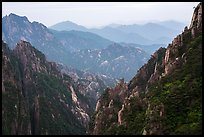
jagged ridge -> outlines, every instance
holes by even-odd
[[[202,85],[202,58],[201,60],[202,52],[202,2],[195,9],[190,27],[186,27],[183,32],[174,39],[167,49],[161,48],[153,54],[150,60],[141,68],[133,79],[129,83],[124,85],[128,87],[125,91],[121,88],[117,93],[123,91],[127,96],[117,96],[119,102],[116,102],[116,97],[110,95],[116,92],[115,89],[107,89],[104,95],[98,100],[96,112],[91,121],[90,128],[90,134],[134,134],[138,135],[143,134],[143,135],[164,134],[202,134],[202,107],[201,103]],[[114,104],[108,106],[106,104]],[[113,110],[111,112],[106,110]]]
[[[82,80],[78,77],[79,81],[74,79],[65,73],[60,72],[59,65],[54,62],[47,62],[45,55],[33,47],[29,42],[23,41],[18,42],[14,50],[10,50],[6,44],[2,40],[2,52],[3,56],[2,60],[3,64],[2,71],[2,110],[3,124],[2,128],[3,134],[86,134],[86,130],[90,118],[88,117],[93,113],[93,109],[95,106],[96,100],[96,96],[88,96],[87,93],[98,94],[91,90],[93,82],[100,91],[107,85],[100,78],[93,75],[89,75]]]

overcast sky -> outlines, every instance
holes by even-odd
[[[172,20],[179,21],[189,26],[193,12],[193,7],[196,6],[200,2],[2,2],[2,17],[11,13],[14,13],[21,16],[27,16],[30,21],[36,21],[42,23],[48,27],[57,23],[68,20],[83,26],[88,27],[97,27],[102,26],[113,23],[122,24],[132,24],[136,23],[139,24],[149,22],[161,21]]]

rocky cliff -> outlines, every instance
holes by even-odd
[[[112,89],[107,89],[104,95],[98,100],[95,114],[92,118],[90,125],[90,134],[124,134],[149,135],[160,134],[158,135],[167,134],[202,134],[202,107],[201,103],[202,85],[202,24],[202,2],[195,9],[193,15],[191,24],[189,28],[185,27],[184,31],[176,37],[174,39],[170,45],[166,48],[161,48],[157,50],[146,64],[142,66],[133,79],[128,83],[121,82],[117,85],[124,85],[122,86],[117,86]]]
[[[82,80],[80,76],[77,80],[65,73],[60,72],[59,65],[54,62],[47,62],[45,55],[36,49],[28,42],[20,40],[12,51],[10,50],[6,44],[2,41],[2,130],[3,134],[86,134],[86,130],[90,119],[90,115],[93,113],[96,102],[97,96],[88,96],[87,93],[97,94],[95,90],[91,89],[95,84],[99,90],[103,90],[106,87],[105,78],[103,82],[100,78],[94,80],[95,76],[91,75],[87,79],[86,77]]]

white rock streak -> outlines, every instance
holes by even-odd
[[[101,106],[100,100],[97,101],[95,112],[96,111],[97,112]]]
[[[72,99],[76,104],[78,100],[77,101],[77,97],[76,94],[72,86],[70,86],[70,89],[72,93]]]
[[[123,103],[122,108],[118,113],[118,122],[120,126],[122,124],[121,115],[122,117],[122,112],[124,109],[124,105]]]

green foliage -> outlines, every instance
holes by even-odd
[[[39,130],[39,134],[44,134],[48,133],[53,135],[62,134],[84,134],[85,130],[77,120],[71,111],[71,108],[67,108],[66,105],[70,106],[72,104],[71,93],[67,89],[62,83],[62,81],[58,78],[57,77],[42,73],[36,73],[32,75],[35,77],[36,86],[36,90],[41,96],[39,100],[40,108],[40,117]],[[63,102],[58,101],[61,99]]]
[[[85,129],[77,119],[71,111],[72,101],[71,94],[61,78],[51,75],[47,73],[41,73],[33,72],[29,66],[26,66],[28,71],[22,71],[25,69],[13,53],[5,46],[2,52],[8,58],[7,62],[3,58],[3,62],[4,62],[2,71],[4,72],[3,83],[5,90],[2,94],[2,134],[30,134],[30,129],[32,134],[50,134],[54,135],[59,134],[85,134]],[[44,55],[40,51],[35,51],[38,57],[42,59]],[[34,106],[38,106],[39,108],[39,116],[40,117],[36,116],[38,111],[36,111]],[[39,106],[36,102],[36,98],[39,103]],[[31,79],[27,79],[24,77],[30,77]],[[69,77],[65,80],[70,81]],[[41,63],[49,64],[45,62]],[[39,118],[38,120],[35,118]]]
[[[46,94],[52,91],[53,90],[55,90],[55,92],[52,92],[57,94],[56,90],[57,91],[65,91],[68,89],[64,86],[66,85],[63,85],[61,80],[58,78],[54,76],[43,73],[35,73],[33,77],[37,78],[36,79],[37,84],[36,82],[36,84],[37,88],[41,88],[45,89],[40,91],[47,93]],[[66,93],[68,97],[72,95],[71,94],[70,92],[66,92]],[[44,91],[45,90],[47,91]]]
[[[14,121],[17,120],[17,113],[18,113],[16,108],[14,107],[17,106],[18,99],[18,95],[16,91],[14,90],[16,90],[15,85],[11,84],[13,83],[7,82],[3,82],[6,84],[4,84],[5,86],[5,90],[9,93],[3,94],[2,95],[2,130],[3,134],[11,134],[12,132],[12,124],[14,124]]]
[[[143,102],[137,97],[132,97],[130,101],[130,110],[124,110],[123,116],[122,117],[126,124],[118,126],[119,125],[110,124],[108,124],[112,126],[111,127],[107,127],[108,130],[104,130],[100,133],[104,134],[113,135],[111,134],[118,135],[138,135],[142,134],[144,125],[145,125],[146,121],[145,116],[146,111],[144,105],[143,107]],[[111,123],[116,122],[117,122],[117,118],[116,120]],[[129,113],[126,113],[127,112]]]
[[[160,51],[158,55],[158,60],[156,61],[160,64],[162,64],[162,61],[165,55],[166,49],[164,48],[160,48]]]
[[[201,60],[202,54],[201,45],[202,39],[202,35],[193,40],[186,40],[184,44],[187,44],[187,50],[186,54],[187,60],[186,64],[183,65],[182,68],[177,70],[170,75],[163,78],[160,82],[156,83],[149,88],[148,97],[152,102],[158,100],[164,103],[165,109],[165,119],[163,123],[164,125],[163,130],[164,128],[164,134],[202,134],[202,106],[201,102],[202,90],[202,58]]]
[[[117,125],[110,127],[112,128],[108,130],[110,131],[106,131],[106,130],[101,133],[105,134],[104,133],[111,135],[137,135],[141,135],[143,131],[143,128],[146,122],[145,121],[145,110],[141,111],[138,111],[130,112],[125,116],[123,117],[125,122],[127,123],[127,125],[123,125],[117,126],[119,125],[115,126]]]
[[[114,108],[120,108],[122,106],[122,102],[120,100],[119,94],[118,96],[117,94],[113,100],[113,104]]]
[[[140,96],[140,98],[135,97],[130,100],[129,108],[125,108],[123,115],[123,121],[125,124],[119,126],[119,125],[113,122],[108,124],[111,125],[102,129],[100,133],[103,134],[129,135],[127,134],[141,135],[144,129],[149,130],[155,130],[152,125],[158,126],[154,134],[177,135],[198,135],[202,134],[202,69],[202,32],[196,38],[192,39],[190,31],[184,35],[184,39],[183,48],[177,47],[181,49],[179,49],[179,56],[185,55],[183,61],[182,67],[178,68],[173,72],[171,74],[164,77],[159,81],[156,82],[148,87],[148,92]],[[129,89],[133,89],[136,84],[142,86],[140,87],[146,86],[145,80],[138,75],[139,82],[137,83],[133,80],[130,82]],[[105,93],[102,97],[104,101],[108,102],[108,93]],[[148,100],[149,107],[146,106],[142,99]],[[150,59],[148,69],[153,70],[152,65]],[[158,60],[160,64],[162,56],[159,56]],[[160,116],[161,108],[163,113]]]
[[[46,97],[42,97],[39,99],[40,103],[40,121],[39,125],[40,129],[40,134],[46,134],[46,132],[52,135],[56,135],[77,134],[84,134],[84,129],[80,124],[76,122],[76,119],[70,110],[66,110],[62,105],[57,102],[53,103],[54,102],[49,103],[48,99]]]
[[[110,100],[109,97],[109,90],[111,89],[107,88],[101,96],[101,102],[103,102],[103,106],[106,106],[107,107]]]
[[[4,85],[6,93],[2,93],[2,134],[8,135],[13,134],[27,134],[29,126],[29,117],[28,112],[26,106],[26,101],[22,94],[22,91],[17,88],[16,83],[13,83],[9,81],[4,81]],[[14,129],[15,125],[20,126],[22,126],[17,129]]]
[[[95,112],[91,115],[90,120],[88,127],[88,132],[90,132],[90,133],[94,130],[95,122],[95,118],[97,113]]]
[[[139,111],[130,113],[127,115],[127,119],[128,127],[126,133],[127,134],[137,135],[141,135],[143,131],[143,128],[145,124],[145,111],[143,110],[144,111]]]

